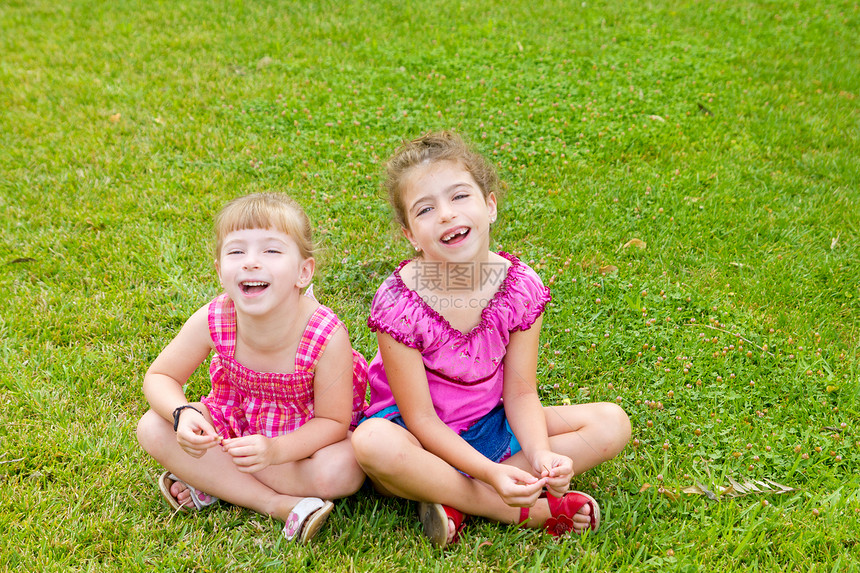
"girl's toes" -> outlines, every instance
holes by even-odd
[[[576,532],[580,533],[590,528],[591,520],[591,509],[589,505],[585,505],[573,516],[573,528]]]
[[[169,489],[171,494],[174,498],[178,498],[181,493],[187,489],[181,482],[176,481],[171,484]]]
[[[449,518],[448,521],[448,527],[449,531],[448,532],[447,543],[449,544],[453,543],[456,535],[456,526],[453,520]]]
[[[176,481],[170,487],[170,494],[176,499],[179,504],[184,506],[189,505],[193,505],[189,490],[183,483]]]

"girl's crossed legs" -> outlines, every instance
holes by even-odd
[[[451,506],[467,514],[477,515],[505,523],[517,523],[520,518],[520,508],[507,505],[492,487],[483,482],[466,477],[439,457],[423,449],[417,439],[407,430],[385,419],[376,418],[364,421],[354,433],[352,440],[359,463],[382,494]],[[621,408],[611,403],[590,403],[585,404],[544,408],[551,450],[573,459],[575,474],[579,474],[617,455],[630,440],[630,420]],[[546,499],[540,499],[530,510],[528,527],[541,527],[551,515]],[[590,520],[590,508],[586,504],[574,518],[574,530],[581,531],[588,527]],[[534,474],[523,452],[519,452],[504,462]],[[449,520],[449,543],[454,535],[454,523]]]
[[[256,473],[242,473],[234,463],[232,456],[217,446],[209,449],[202,457],[196,458],[186,453],[178,443],[172,424],[151,410],[144,414],[137,426],[137,437],[142,447],[164,467],[184,481],[198,489],[232,504],[248,508],[269,516],[285,521],[296,504],[304,497],[318,497],[324,499],[336,499],[348,496],[358,491],[365,478],[355,459],[349,438],[321,449],[309,458],[289,463],[270,466]],[[177,482],[173,484],[170,491],[181,505],[188,504],[189,491]],[[193,403],[195,407],[211,422],[208,410],[201,403]]]

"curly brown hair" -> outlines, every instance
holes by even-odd
[[[494,167],[484,156],[477,152],[458,134],[452,131],[439,131],[427,133],[400,146],[386,164],[386,179],[384,185],[397,222],[401,227],[409,229],[403,197],[403,183],[409,171],[420,165],[428,165],[441,161],[453,161],[459,163],[474,179],[481,189],[485,199],[494,192],[498,201],[501,190],[501,183]]]

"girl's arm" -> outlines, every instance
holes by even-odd
[[[503,395],[506,417],[526,456],[536,475],[548,478],[548,487],[556,493],[562,493],[567,490],[573,474],[572,461],[565,456],[553,453],[550,449],[545,413],[537,392],[536,374],[539,339],[543,317],[539,317],[528,330],[512,332],[507,348],[504,365],[504,382]]]
[[[517,468],[492,462],[476,450],[446,425],[437,415],[431,397],[423,361],[419,351],[398,342],[386,333],[380,332],[376,334],[388,381],[398,407],[409,430],[419,441],[424,448],[462,471],[493,486],[502,498],[510,505],[531,505],[539,494],[545,482]]]
[[[208,309],[205,305],[189,318],[175,337],[162,351],[145,374],[143,384],[143,392],[152,409],[173,425],[173,411],[178,407],[189,404],[182,386],[213,349],[208,326]],[[207,448],[217,444],[217,437],[213,427],[203,415],[191,409],[185,409],[181,413],[177,430],[177,438],[179,442],[188,453],[197,457],[201,456]]]
[[[317,363],[314,376],[314,417],[294,432],[273,438],[257,435],[225,440],[224,446],[240,470],[247,473],[257,472],[271,465],[293,462],[310,457],[322,448],[346,439],[352,415],[353,397],[353,360],[352,349],[346,330],[339,327],[332,335]]]

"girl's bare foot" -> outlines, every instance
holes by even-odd
[[[591,515],[592,511],[590,505],[586,504],[577,512],[573,518],[573,531],[579,534],[583,533],[590,528],[591,522]]]
[[[467,516],[455,509],[438,503],[423,502],[419,504],[419,518],[422,524],[425,535],[435,544],[442,547],[455,542]]]
[[[174,481],[169,488],[170,493],[179,504],[188,508],[193,508],[194,505],[189,488],[183,483],[179,481]]]

